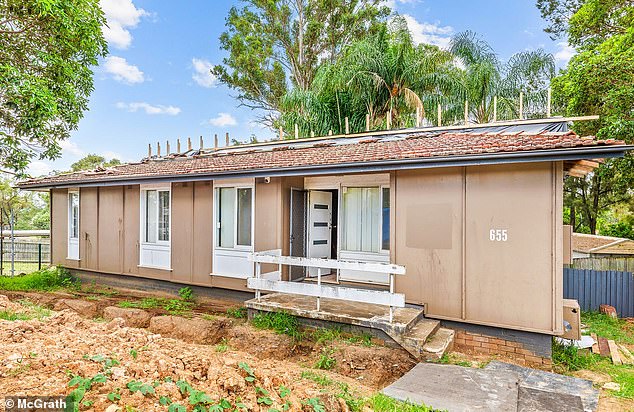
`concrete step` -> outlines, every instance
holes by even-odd
[[[409,331],[401,334],[392,334],[391,337],[418,360],[426,360],[430,357],[429,353],[425,351],[425,345],[434,340],[435,336],[440,329],[440,321],[423,318],[418,321]],[[437,347],[441,343],[436,343],[429,348],[432,352],[436,345]],[[434,354],[431,355],[433,358]]]
[[[427,341],[423,346],[423,355],[426,360],[436,360],[441,358],[447,351],[451,351],[453,348],[455,332],[454,330],[445,328],[439,328]]]

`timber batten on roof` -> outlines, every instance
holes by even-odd
[[[290,140],[214,149],[190,150],[184,153],[144,159],[140,162],[89,171],[47,176],[23,181],[18,184],[19,188],[28,189],[96,185],[129,184],[160,179],[181,180],[196,180],[242,176],[247,177],[323,174],[348,172],[352,173],[409,168],[438,167],[537,161],[565,161],[566,170],[575,175],[593,170],[603,158],[621,156],[632,147],[614,139],[598,140],[593,137],[581,137],[567,130],[565,122],[540,124],[532,121],[521,124],[444,130],[396,130],[391,133],[380,132],[347,137]]]

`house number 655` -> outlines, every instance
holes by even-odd
[[[491,229],[490,232],[489,237],[490,241],[501,242],[506,242],[508,239],[508,234],[506,229]]]

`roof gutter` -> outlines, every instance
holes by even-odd
[[[172,182],[215,180],[250,177],[254,178],[264,177],[305,176],[331,174],[377,172],[445,167],[473,166],[484,165],[574,160],[622,157],[627,150],[634,150],[634,145],[624,145],[620,146],[598,146],[575,148],[534,151],[495,153],[459,156],[437,157],[344,163],[333,165],[310,165],[306,166],[220,172],[147,176],[140,177],[136,176],[104,178],[99,180],[56,183],[49,183],[17,185],[20,189],[29,190],[86,187],[95,187],[128,185],[167,181]]]

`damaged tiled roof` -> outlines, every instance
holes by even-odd
[[[448,158],[458,156],[474,156],[489,154],[524,152],[585,147],[626,145],[623,141],[611,140],[598,140],[592,137],[580,137],[573,132],[509,133],[485,133],[474,131],[433,133],[421,131],[384,136],[367,136],[356,138],[314,140],[303,143],[303,139],[265,144],[206,150],[187,155],[173,155],[162,158],[149,158],[142,161],[93,171],[61,174],[22,181],[18,186],[22,188],[41,187],[103,181],[112,181],[161,176],[206,175],[235,172],[274,170],[336,165],[432,158]]]

